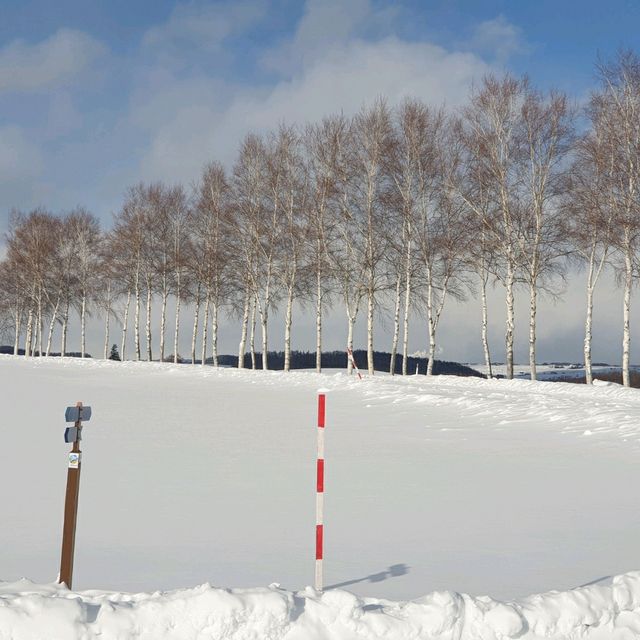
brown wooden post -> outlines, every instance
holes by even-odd
[[[65,584],[70,590],[72,586],[73,567],[77,516],[81,466],[81,452],[79,444],[81,437],[81,418],[82,401],[75,404],[79,408],[78,419],[74,424],[76,435],[69,457],[64,516],[63,534],[61,560],[59,582]]]

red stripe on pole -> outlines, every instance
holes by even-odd
[[[324,394],[318,394],[318,428],[325,428],[325,400],[326,398]]]
[[[316,560],[320,560],[323,559],[323,526],[323,524],[316,525]]]
[[[321,494],[324,490],[324,459],[317,459],[317,492]]]

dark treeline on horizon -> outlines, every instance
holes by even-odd
[[[598,65],[599,82],[583,110],[573,107],[564,93],[538,91],[526,77],[488,75],[471,91],[467,104],[455,111],[410,98],[395,106],[380,99],[351,117],[336,114],[305,126],[281,125],[276,131],[245,136],[230,172],[215,160],[205,166],[193,187],[142,182],[129,188],[109,230],[102,230],[96,217],[82,207],[58,216],[43,208],[11,212],[6,257],[0,264],[0,330],[13,338],[13,352],[43,355],[68,354],[69,323],[80,322],[79,354],[86,354],[86,322],[90,314],[104,318],[104,358],[108,357],[116,327],[121,359],[184,359],[178,348],[181,331],[191,332],[190,361],[223,364],[218,353],[218,327],[221,314],[237,322],[239,367],[292,369],[294,309],[312,308],[316,322],[316,351],[303,357],[306,367],[335,366],[333,357],[322,352],[323,319],[328,311],[345,313],[345,349],[352,348],[355,320],[364,315],[367,325],[364,369],[414,374],[416,364],[408,353],[410,319],[417,312],[426,319],[428,342],[422,364],[427,375],[437,373],[437,333],[447,299],[477,296],[481,302],[480,332],[486,366],[491,374],[487,288],[497,282],[504,288],[507,317],[504,346],[508,379],[513,377],[515,290],[522,287],[529,295],[529,361],[532,379],[536,378],[537,301],[540,294],[559,295],[570,263],[583,264],[586,275],[584,358],[587,383],[592,382],[591,344],[594,290],[603,270],[612,269],[624,294],[622,380],[629,385],[631,291],[640,274],[640,60],[633,52],[622,51],[610,62]],[[389,357],[375,351],[374,320],[389,317],[393,326]],[[272,311],[282,311],[284,342],[282,355],[269,351]],[[194,309],[193,325],[187,328],[180,324],[183,304]],[[152,309],[161,317],[159,331],[152,332]],[[167,311],[171,304],[176,322],[168,328]],[[340,365],[349,367],[343,352],[338,352]]]
[[[433,368],[433,375],[450,375],[474,377],[486,377],[473,368],[457,362],[435,360]],[[316,364],[316,352],[292,350],[290,356],[290,370],[299,369],[314,369]],[[344,369],[348,365],[346,352],[342,351],[322,352],[322,363],[324,368],[333,369]],[[408,356],[408,367],[413,375],[425,375],[428,363],[424,357]],[[376,371],[390,371],[391,361],[391,353],[374,351],[374,363]],[[269,351],[268,356],[270,370],[284,370],[284,352]],[[238,368],[238,355],[221,354],[218,358],[217,366]],[[251,354],[246,353],[244,359],[244,369],[262,369],[262,356],[258,351],[255,355],[255,362],[252,362]],[[353,354],[356,364],[366,364],[367,352],[363,350],[355,350]],[[18,354],[14,354],[13,346],[0,345],[0,354],[23,355],[27,354],[24,349],[19,349]],[[66,352],[66,357],[85,358],[92,358],[91,354],[76,352]],[[397,359],[394,373],[402,373],[401,362]],[[213,358],[209,357],[205,361],[205,365],[214,365]],[[62,353],[56,352],[50,352],[49,357],[60,357]],[[178,363],[193,363],[180,357]],[[194,364],[202,364],[202,360],[196,359]],[[119,357],[117,346],[112,345],[116,347],[115,354]],[[41,354],[35,352],[36,357]],[[174,362],[172,356],[169,361]]]

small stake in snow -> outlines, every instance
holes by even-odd
[[[325,404],[326,396],[321,391],[318,395],[317,451],[317,482],[316,505],[316,552],[315,575],[315,587],[317,591],[323,591],[323,518],[324,496],[324,438],[325,416]]]
[[[81,451],[79,445],[81,438],[82,420],[88,421],[91,416],[91,407],[83,406],[82,402],[78,402],[76,406],[68,407],[65,413],[65,422],[73,422],[75,426],[65,428],[65,442],[74,443],[68,458],[68,471],[65,504],[62,547],[59,583],[64,583],[71,590],[72,582],[78,502],[81,464]]]

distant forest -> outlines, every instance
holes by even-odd
[[[454,362],[435,360],[433,370],[433,375],[452,375],[485,378],[483,374],[470,367]],[[290,369],[314,369],[316,365],[316,352],[294,351],[290,355]],[[341,351],[322,352],[322,360],[324,368],[337,369],[345,369],[348,365],[346,353]],[[391,353],[375,351],[374,356],[375,369],[379,371],[390,371]],[[427,366],[427,359],[409,356],[408,361],[408,366],[412,374],[426,374]],[[270,369],[275,370],[284,370],[285,359],[284,352],[269,352],[268,356]],[[253,362],[250,354],[245,354],[244,363],[244,368],[251,369],[262,369],[261,353],[256,353]],[[232,355],[220,355],[216,366],[238,367],[238,356]],[[363,350],[357,350],[353,353],[356,364],[366,365],[367,352]],[[14,354],[13,346],[5,345],[0,345],[0,354]],[[66,352],[67,357],[82,357],[79,352]],[[401,363],[397,360],[395,373],[402,373]],[[205,360],[206,365],[214,366],[214,360],[210,357]],[[50,352],[51,357],[60,357],[60,353]],[[180,358],[179,363],[191,363],[191,361]],[[18,355],[25,355],[24,349],[19,349]],[[201,364],[202,360],[196,360],[194,364]],[[83,357],[92,357],[85,353]]]
[[[301,128],[282,124],[276,131],[245,136],[231,170],[214,161],[205,166],[191,189],[159,183],[140,183],[129,188],[111,229],[104,231],[91,213],[81,208],[56,216],[44,208],[12,212],[5,259],[0,264],[0,330],[13,338],[13,353],[50,355],[55,349],[66,355],[69,323],[80,323],[79,353],[86,353],[86,321],[90,315],[104,319],[104,358],[108,357],[116,328],[121,359],[180,359],[179,338],[187,329],[191,336],[190,361],[223,362],[218,352],[218,327],[221,314],[232,320],[237,332],[239,367],[293,368],[292,324],[303,306],[315,315],[316,345],[314,356],[295,356],[318,370],[346,357],[322,353],[323,320],[328,312],[345,314],[345,350],[353,347],[355,321],[364,316],[367,327],[363,369],[414,374],[415,364],[408,352],[411,318],[421,317],[426,324],[426,375],[437,373],[437,335],[446,301],[476,296],[482,304],[477,327],[487,368],[491,372],[487,287],[497,283],[503,286],[507,316],[504,344],[507,378],[514,374],[515,290],[524,289],[529,298],[527,339],[532,380],[536,378],[537,301],[540,295],[560,295],[569,264],[583,264],[586,274],[584,342],[585,381],[592,382],[592,326],[594,290],[603,270],[612,270],[623,292],[622,381],[629,384],[631,290],[640,276],[640,58],[630,51],[622,51],[612,61],[598,65],[599,83],[581,111],[562,92],[537,90],[527,77],[489,75],[471,89],[467,104],[454,110],[410,99],[391,107],[382,98],[351,117],[339,113]],[[375,320],[386,317],[393,329],[388,358],[376,350]],[[284,351],[281,357],[269,350],[275,310],[283,320]],[[193,325],[185,330],[180,316],[185,304],[195,311]],[[159,329],[152,329],[152,312],[160,318]],[[169,305],[176,323],[167,327]]]

